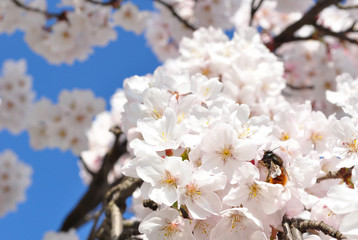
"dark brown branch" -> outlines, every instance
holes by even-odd
[[[250,15],[249,26],[252,26],[252,24],[254,17],[256,13],[259,9],[264,1],[265,0],[259,0],[259,2],[256,7],[255,4],[256,0],[252,0],[251,3],[251,11]]]
[[[37,8],[31,7],[23,3],[18,0],[12,0],[13,3],[17,6],[24,9],[25,10],[41,14],[45,15],[48,18],[53,18],[64,19],[65,17],[66,12],[58,13],[51,13]]]
[[[159,3],[166,7],[173,15],[175,18],[185,25],[185,26],[193,31],[194,31],[197,29],[187,21],[180,16],[179,15],[176,11],[173,6],[169,4],[162,0],[154,0],[154,1]]]
[[[294,41],[295,37],[294,35],[299,29],[305,25],[311,25],[315,23],[316,22],[316,18],[321,11],[326,8],[334,4],[338,4],[341,0],[318,0],[316,4],[302,16],[302,18],[290,25],[278,35],[273,39],[273,43],[272,50],[275,50],[280,47],[283,43]]]
[[[108,174],[113,168],[114,165],[118,158],[126,152],[126,141],[122,143],[119,143],[119,138],[121,134],[116,134],[115,141],[112,148],[105,156],[100,170],[95,174],[89,187],[87,191],[83,196],[79,202],[71,212],[66,218],[61,227],[60,231],[67,231],[72,228],[77,228],[83,224],[85,216],[94,209],[100,204],[109,188],[108,179],[107,181]]]

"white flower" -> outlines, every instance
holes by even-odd
[[[178,204],[180,205],[184,204],[188,208],[189,212],[194,219],[205,219],[212,214],[217,214],[221,209],[222,205],[221,200],[215,191],[221,190],[225,187],[226,183],[226,176],[222,174],[211,174],[207,172],[203,171],[198,171],[193,173],[189,172],[186,173],[185,182],[180,185],[179,190],[179,200]]]
[[[247,163],[241,167],[237,173],[239,181],[237,186],[230,189],[228,193],[223,199],[223,203],[224,203],[230,206],[240,206],[241,204],[255,214],[271,214],[282,208],[282,200],[283,186],[279,184],[272,184],[264,182],[258,180],[259,176],[259,171],[252,163]]]
[[[219,221],[211,232],[210,237],[211,240],[228,239],[250,239],[251,235],[255,232],[263,229],[261,222],[250,213],[247,208],[230,208],[232,209],[225,210],[221,212],[222,219]]]
[[[142,161],[140,165],[137,168],[137,172],[138,176],[146,182],[150,183],[151,187],[148,193],[149,197],[154,201],[160,204],[164,204],[170,206],[174,204],[174,202],[178,201],[178,195],[177,190],[178,186],[182,184],[185,180],[185,176],[191,171],[191,168],[188,161],[184,161],[179,157],[167,157],[164,159],[159,157],[155,158],[148,158]]]
[[[153,212],[143,219],[139,226],[139,231],[145,235],[149,240],[165,239],[170,240],[180,240],[184,239],[191,240],[195,240],[191,232],[189,221],[188,219],[183,219],[179,214],[178,210],[170,208],[166,208],[160,211]]]
[[[230,179],[235,169],[239,167],[243,162],[251,160],[255,157],[256,153],[256,145],[249,140],[239,140],[237,133],[234,128],[230,125],[226,124],[221,124],[208,132],[203,138],[200,146],[203,153],[202,160],[203,164],[202,166],[204,170],[211,171],[223,171]]]
[[[155,151],[160,151],[168,149],[176,149],[180,146],[181,142],[181,137],[187,132],[183,125],[176,124],[178,118],[174,110],[170,108],[165,108],[164,114],[162,118],[157,120],[146,118],[142,120],[138,120],[138,128],[140,132],[143,136],[145,142],[151,146]]]
[[[349,168],[358,163],[358,139],[357,130],[358,130],[355,120],[347,117],[343,117],[343,118],[333,123],[332,129],[332,133],[333,137],[332,138],[333,144],[332,155],[340,158],[341,162],[337,166],[338,168],[347,167]]]

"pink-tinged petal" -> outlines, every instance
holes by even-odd
[[[351,189],[343,185],[337,185],[332,187],[328,190],[327,197],[326,196],[323,200],[326,206],[334,212],[334,213],[339,214],[343,214],[358,210],[358,193],[356,189]]]
[[[281,198],[283,190],[283,186],[279,184],[271,184],[257,181],[257,183],[261,189],[260,203],[262,207],[262,210],[267,214],[271,214],[275,212],[279,209],[281,208]]]
[[[354,211],[356,212],[352,212],[345,216],[342,221],[339,229],[343,234],[350,238],[354,239],[358,239],[358,211]]]
[[[196,219],[204,219],[211,215],[211,214],[215,214],[219,213],[222,207],[220,199],[215,193],[211,192],[207,192],[193,201],[186,201],[186,204],[191,215]]]
[[[249,193],[250,191],[249,186],[245,185],[240,185],[240,186],[236,188],[232,188],[229,192],[223,199],[223,203],[230,206],[238,206],[243,203],[249,200]]]
[[[138,166],[137,169],[137,173],[138,175],[143,181],[148,182],[154,186],[156,184],[160,181],[165,170],[161,163],[154,166],[152,165],[140,167],[142,166]]]
[[[235,149],[235,157],[240,160],[243,161],[249,161],[255,158],[255,157],[257,153],[257,148],[256,144],[252,141],[248,140],[241,140]]]

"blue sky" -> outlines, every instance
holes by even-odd
[[[33,53],[23,40],[23,35],[20,31],[10,36],[0,34],[0,65],[7,59],[17,60],[23,58],[27,59],[28,69],[28,74],[33,77],[33,88],[36,93],[36,99],[43,97],[50,98],[53,102],[57,102],[57,97],[62,89],[92,89],[97,97],[102,97],[106,99],[108,108],[110,98],[117,88],[121,88],[123,79],[135,75],[142,75],[153,72],[156,67],[160,64],[146,43],[143,37],[118,29],[118,37],[116,41],[112,42],[105,48],[96,48],[88,60],[82,63],[77,62],[73,65],[49,65],[44,58]],[[30,147],[28,134],[24,132],[19,135],[15,136],[4,130],[0,132],[0,153],[5,149],[11,149],[16,152],[21,160],[32,166],[34,172],[32,178],[33,183],[26,192],[27,200],[23,203],[19,204],[17,212],[11,212],[0,219],[0,240],[41,240],[45,231],[58,229],[67,213],[72,209],[85,191],[86,187],[79,177],[79,171],[77,157],[70,152],[62,152],[56,149],[50,150],[35,151]],[[86,239],[90,225],[80,229],[81,239]],[[145,1],[144,7],[150,7],[151,1]]]

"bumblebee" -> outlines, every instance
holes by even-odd
[[[268,172],[269,172],[265,181],[273,184],[280,184],[283,186],[287,183],[288,179],[289,178],[286,170],[283,165],[283,159],[271,151],[269,150],[264,152],[264,156],[263,157],[260,161],[264,167],[265,166],[268,170]]]

